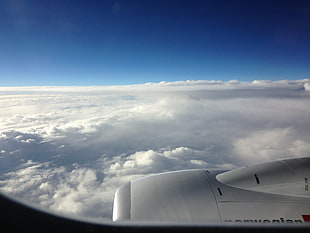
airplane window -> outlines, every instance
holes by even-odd
[[[172,1],[112,0],[76,1],[70,0],[38,1],[2,0],[0,7],[0,192],[23,203],[57,214],[103,223],[115,221],[148,221],[198,224],[252,223],[257,224],[287,223],[298,224],[310,221],[310,194],[308,189],[310,138],[309,110],[310,90],[310,2],[301,0],[287,1],[270,0],[264,1],[221,0],[217,1],[184,0]]]

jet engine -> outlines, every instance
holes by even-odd
[[[131,181],[118,188],[115,194],[113,209],[113,221],[152,221],[169,222],[174,221],[195,223],[262,223],[266,224],[283,223],[299,224],[310,221],[310,158],[299,158],[275,161],[248,167],[244,167],[229,171],[201,169],[174,171],[149,176]]]

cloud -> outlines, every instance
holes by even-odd
[[[113,195],[117,187],[129,180],[154,173],[174,170],[196,168],[211,168],[228,169],[281,158],[308,156],[310,132],[309,116],[310,116],[308,87],[309,79],[290,81],[284,80],[274,82],[268,81],[241,82],[234,80],[228,82],[216,81],[187,81],[152,83],[132,86],[90,87],[0,87],[0,129],[0,187],[2,191],[58,211],[105,220],[111,219]]]
[[[302,140],[297,131],[290,128],[282,128],[278,129],[267,130],[255,132],[255,133],[244,138],[240,138],[234,142],[234,148],[235,152],[240,158],[240,159],[248,164],[255,164],[260,162],[264,162],[269,160],[273,160],[281,158],[304,157],[309,156],[310,146],[310,140]]]
[[[120,160],[112,164],[107,171],[110,174],[114,174],[118,176],[122,176],[130,174],[149,174],[167,171],[172,170],[187,169],[194,168],[200,168],[208,166],[208,163],[204,161],[206,157],[205,153],[201,151],[195,150],[185,147],[179,147],[169,150],[164,150],[156,151],[152,150],[135,152],[135,153],[120,159]]]

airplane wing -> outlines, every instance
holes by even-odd
[[[198,169],[169,172],[134,180],[125,184],[118,189],[115,194],[113,209],[113,221],[152,221],[169,222],[173,221],[197,223],[247,223],[267,224],[282,223],[299,224],[310,221],[310,158],[300,158],[282,160],[236,169],[231,171]]]

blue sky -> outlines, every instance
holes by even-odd
[[[310,77],[310,1],[160,1],[112,1],[84,1],[72,0],[38,1],[34,0],[24,1],[12,1],[6,0],[0,2],[0,86],[61,85],[112,85],[181,80],[228,80],[251,81],[257,79],[279,80],[284,79],[301,79]]]

